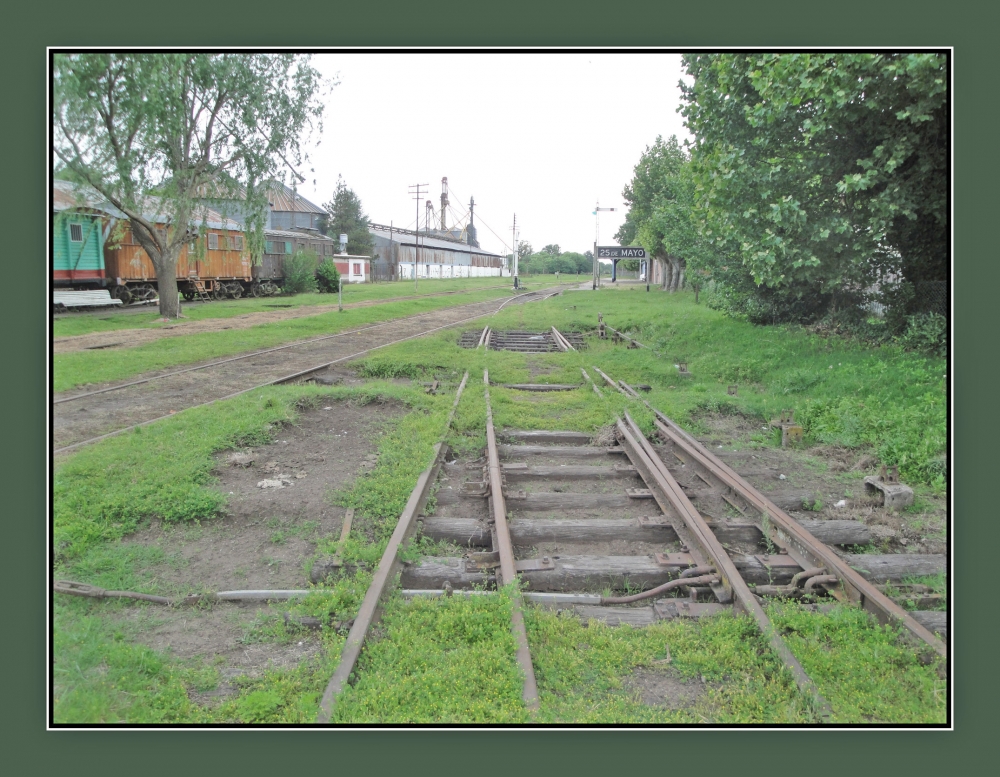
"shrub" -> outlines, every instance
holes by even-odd
[[[293,294],[309,292],[315,292],[318,288],[315,274],[317,265],[317,255],[312,249],[305,250],[299,250],[284,260],[284,275],[283,292],[287,294]]]
[[[935,356],[943,357],[947,355],[948,339],[948,323],[946,318],[938,313],[930,312],[908,316],[906,329],[897,340],[904,349],[919,351]]]
[[[324,259],[319,265],[316,272],[316,279],[320,293],[334,293],[338,291],[340,278],[339,273],[334,262],[329,259]]]

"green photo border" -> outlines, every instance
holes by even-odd
[[[987,466],[997,410],[986,401],[996,380],[991,335],[998,262],[986,236],[997,221],[991,207],[997,198],[995,14],[982,3],[883,2],[850,0],[813,6],[791,0],[708,0],[702,3],[513,0],[483,6],[449,0],[424,4],[395,0],[220,3],[216,0],[174,0],[168,3],[57,0],[8,9],[2,48],[6,185],[1,188],[6,223],[26,239],[5,241],[6,277],[2,308],[5,336],[4,557],[5,604],[10,615],[3,627],[3,762],[14,766],[10,774],[382,774],[430,769],[441,775],[510,772],[596,774],[720,773],[721,769],[874,774],[943,774],[959,768],[985,774],[996,761],[994,652],[989,555],[998,544]],[[956,393],[952,431],[961,448],[952,451],[955,539],[958,641],[954,654],[955,731],[789,732],[757,731],[588,732],[136,731],[47,731],[46,603],[47,441],[47,316],[46,200],[47,46],[100,46],[666,46],[815,46],[954,47],[955,276],[953,319],[963,366],[954,371]]]

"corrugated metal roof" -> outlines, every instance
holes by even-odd
[[[325,214],[326,210],[316,205],[279,181],[272,181],[269,185],[268,197],[273,211],[286,212],[299,212]]]
[[[269,236],[291,237],[300,238],[305,238],[335,242],[332,238],[321,233],[310,231],[292,231],[284,230],[266,229],[265,234]]]
[[[58,212],[69,209],[94,207],[94,205],[104,199],[97,192],[89,187],[63,180],[53,180],[52,202],[53,210]]]
[[[500,255],[462,243],[421,235],[419,239],[419,246],[449,250],[461,253],[473,253],[487,256],[504,258]],[[391,239],[403,245],[414,245],[418,239],[413,235],[393,231]],[[371,228],[369,230],[374,236],[389,240],[391,231],[387,229]]]
[[[80,207],[98,210],[115,218],[126,219],[126,215],[93,189],[66,181],[56,180],[53,186],[53,208],[57,211]],[[196,205],[190,221],[191,225],[200,225],[204,223],[208,228],[232,231],[243,231],[243,227],[239,222],[225,217],[216,211],[201,205]],[[165,223],[168,219],[162,198],[147,195],[142,202],[142,217],[155,223]]]

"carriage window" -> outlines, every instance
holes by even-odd
[[[230,250],[243,250],[243,235],[233,235],[230,239]]]
[[[331,245],[325,245],[324,248],[324,254],[328,256],[332,256],[333,254],[333,246]]]
[[[208,241],[208,249],[213,250],[217,250],[219,246],[218,234],[214,233],[208,233],[207,237]]]
[[[285,241],[285,253],[287,254],[291,254],[292,252],[292,245],[291,241]]]
[[[82,224],[70,224],[70,240],[73,242],[82,242]]]

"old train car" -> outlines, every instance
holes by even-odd
[[[196,243],[183,247],[178,258],[176,276],[179,289],[185,299],[210,295],[217,299],[242,296],[245,287],[249,287],[252,281],[250,257],[241,225],[210,210],[197,213],[197,218],[192,225],[204,230]],[[151,298],[156,295],[156,272],[151,260],[134,236],[123,214],[108,206],[109,215],[118,221],[114,239],[107,242],[104,249],[105,270],[110,283],[112,296],[125,302]],[[148,217],[162,225],[163,221],[154,214]]]
[[[107,285],[103,252],[105,237],[105,221],[100,212],[88,207],[83,199],[78,196],[73,185],[63,181],[54,181],[52,202],[53,216],[51,241],[52,247],[52,278],[54,287],[81,289],[99,289]]]
[[[267,229],[265,233],[265,248],[260,262],[252,267],[253,282],[249,290],[255,296],[269,295],[277,292],[284,277],[284,261],[297,251],[311,250],[315,253],[317,265],[326,258],[333,258],[335,254],[335,240],[316,231],[300,231]]]

